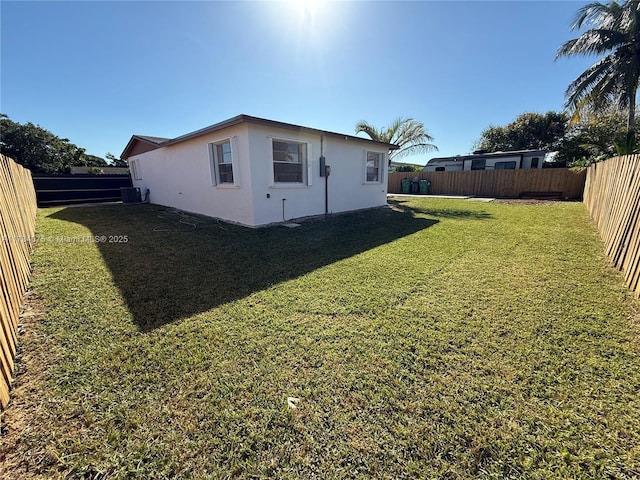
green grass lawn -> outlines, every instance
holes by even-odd
[[[294,229],[279,227],[252,230],[199,217],[185,217],[151,205],[40,209],[30,305],[43,314],[24,323],[13,404],[3,416],[0,476],[11,478],[150,478],[417,479],[516,478],[520,479],[640,478],[640,302],[625,288],[621,274],[609,268],[597,233],[581,203],[513,204],[397,197],[392,208],[310,222]],[[57,237],[79,238],[90,235],[126,236],[126,243],[68,243]],[[288,396],[300,399],[295,410],[287,406]]]

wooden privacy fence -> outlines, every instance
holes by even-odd
[[[121,187],[129,188],[133,186],[129,175],[81,174],[35,174],[33,178],[38,204],[40,206],[66,205],[76,203],[93,203],[118,201],[122,200]]]
[[[35,192],[30,171],[20,166],[8,157],[0,154],[0,259],[1,275],[0,282],[2,293],[0,300],[0,318],[1,322],[0,337],[0,406],[4,409],[9,399],[9,389],[13,372],[14,359],[16,354],[17,326],[23,295],[26,290],[31,271],[29,259],[32,245],[31,241],[35,233],[35,222],[37,206]]]
[[[615,267],[623,271],[627,285],[640,297],[640,154],[611,158],[604,162],[591,165],[588,169],[584,194],[584,202],[604,241],[607,254]]]
[[[519,169],[517,170],[490,170],[435,172],[393,172],[389,174],[388,185],[388,193],[401,193],[401,181],[406,178],[412,180],[416,178],[429,180],[431,184],[429,193],[437,195],[458,195],[515,198],[523,196],[552,196],[564,199],[582,199],[586,174],[585,170],[559,169]]]

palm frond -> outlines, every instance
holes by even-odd
[[[392,159],[405,157],[411,155],[420,154],[424,154],[429,153],[434,151],[438,151],[438,147],[436,145],[428,143],[418,143],[402,148],[391,153],[390,156]]]
[[[624,44],[628,40],[627,35],[613,30],[597,29],[593,29],[584,33],[576,39],[570,40],[564,43],[558,50],[556,56],[556,60],[562,57],[577,55],[587,56],[588,55],[598,55],[608,53]]]
[[[615,2],[611,2],[611,4],[606,4],[599,2],[593,2],[582,7],[578,10],[571,26],[571,30],[580,30],[586,25],[598,25],[605,29],[605,26],[615,24],[615,17],[618,12],[619,5]]]
[[[570,83],[565,93],[567,97],[567,106],[577,105],[579,101],[598,85],[603,80],[614,71],[615,59],[613,55],[609,55],[595,63],[577,77],[574,81]]]
[[[399,144],[399,138],[403,129],[408,122],[413,122],[413,119],[409,118],[398,117],[386,128],[384,136],[389,143]]]
[[[576,121],[581,111],[588,105],[597,110],[614,98],[619,105],[624,107],[629,111],[628,120],[629,127],[634,124],[636,94],[640,77],[640,0],[628,0],[621,3],[614,1],[607,3],[594,2],[586,5],[579,9],[572,25],[572,30],[579,30],[586,26],[592,27],[577,38],[567,41],[558,49],[556,58],[583,55],[606,55],[586,70],[568,86],[566,93],[566,109],[573,113],[572,122]]]
[[[355,129],[355,133],[363,133],[369,136],[371,140],[380,141],[385,141],[381,139],[382,135],[374,126],[365,121],[361,121],[356,124]]]
[[[371,138],[375,140],[393,144],[400,146],[400,149],[389,152],[389,159],[401,157],[414,154],[426,153],[438,150],[437,146],[431,143],[434,139],[427,131],[422,123],[412,118],[397,117],[387,128],[378,129],[374,127],[366,121],[361,121],[356,124],[356,133],[365,133]]]

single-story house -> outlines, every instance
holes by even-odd
[[[240,115],[211,126],[171,139],[167,138],[133,135],[120,157],[128,161],[134,187],[139,187],[144,198],[146,191],[150,202],[249,226],[261,226],[309,216],[358,210],[386,205],[388,152],[398,146],[349,135],[325,131],[246,115]]]
[[[527,169],[542,168],[543,161],[547,152],[543,150],[520,150],[518,151],[496,152],[489,153],[478,151],[471,155],[462,155],[450,157],[433,158],[424,166],[424,171],[430,172],[435,171],[489,170],[510,169]]]

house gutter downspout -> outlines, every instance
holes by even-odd
[[[328,217],[328,176],[326,173],[326,167],[324,167],[325,169],[324,175],[325,183],[325,221]],[[324,135],[321,135],[320,150],[320,159],[324,158],[323,152],[324,142]]]

